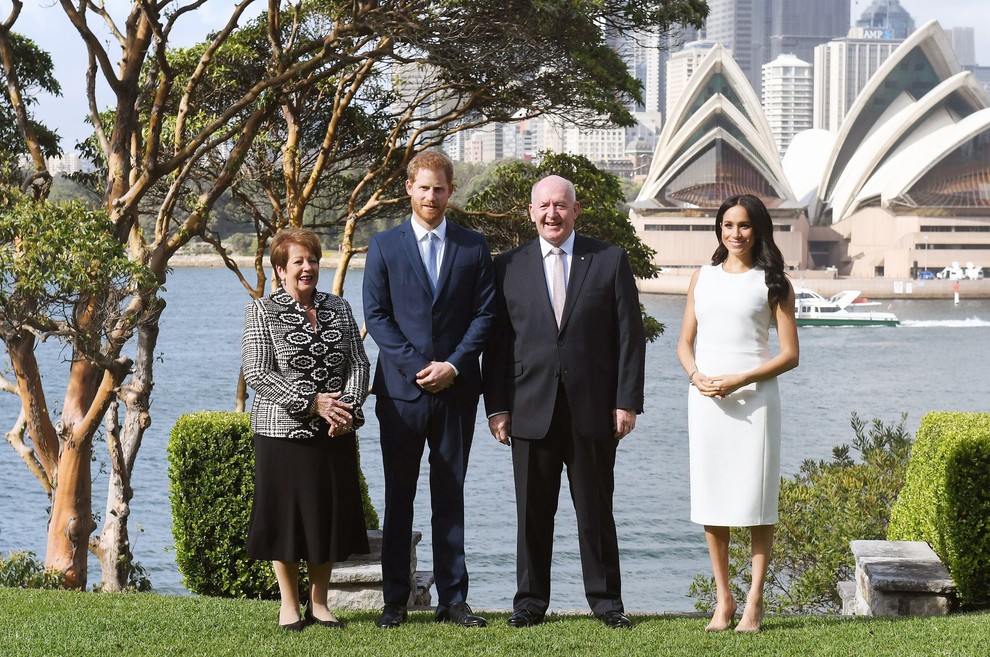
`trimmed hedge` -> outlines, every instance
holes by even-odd
[[[277,583],[270,562],[247,559],[245,543],[250,519],[253,491],[254,453],[249,413],[200,412],[181,416],[172,429],[168,449],[171,502],[176,561],[186,587],[196,594],[224,597],[277,598]],[[366,522],[370,528],[377,528],[378,516],[371,504],[362,475],[362,484]]]
[[[928,542],[949,570],[956,584],[962,604],[983,605],[990,603],[990,413],[930,412],[923,417],[916,438],[904,488],[893,509],[888,534],[889,540],[919,540]]]

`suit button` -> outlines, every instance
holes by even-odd
[[[562,340],[558,340],[557,343],[558,346],[562,346],[564,345],[564,341]]]

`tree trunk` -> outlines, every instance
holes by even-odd
[[[53,569],[64,573],[63,583],[66,587],[84,590],[87,584],[87,566],[89,537],[96,528],[92,513],[91,460],[92,452],[90,440],[78,442],[69,438],[64,444],[58,463],[58,476],[49,524],[45,564],[46,569]]]
[[[134,561],[129,538],[128,521],[133,490],[131,483],[135,461],[146,430],[151,425],[150,396],[154,386],[153,375],[154,355],[159,333],[159,318],[165,302],[152,300],[152,317],[142,320],[138,329],[137,353],[132,376],[126,385],[122,386],[118,398],[124,401],[125,413],[123,426],[118,425],[118,404],[115,400],[105,415],[105,422],[111,469],[102,531],[98,541],[94,541],[94,550],[100,561],[103,579],[102,589],[106,591],[125,591],[130,584]]]

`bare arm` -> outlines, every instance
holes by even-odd
[[[795,314],[795,301],[793,288],[789,286],[788,294],[773,310],[777,328],[780,352],[754,369],[744,373],[725,375],[717,375],[711,379],[701,373],[695,374],[693,382],[705,396],[721,398],[746,385],[776,377],[798,366],[799,360],[799,346]]]

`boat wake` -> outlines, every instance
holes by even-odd
[[[981,328],[990,327],[990,321],[977,318],[969,318],[965,319],[941,320],[904,320],[900,322],[900,327],[915,328],[949,327],[952,328]]]

